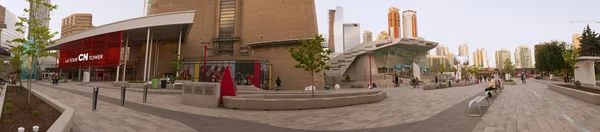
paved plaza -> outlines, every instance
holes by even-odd
[[[467,102],[476,96],[483,95],[484,84],[435,90],[425,90],[407,87],[380,89],[387,91],[387,98],[381,102],[343,107],[320,109],[281,111],[237,110],[221,108],[203,108],[185,105],[181,104],[179,90],[167,89],[150,89],[147,103],[142,103],[142,93],[140,88],[129,88],[126,97],[127,102],[125,107],[120,107],[120,88],[112,86],[111,82],[97,82],[89,83],[73,82],[54,86],[46,82],[33,82],[33,88],[76,109],[73,131],[219,131],[454,131],[458,132],[467,131],[481,132],[496,131],[580,131],[584,130],[595,131],[600,131],[600,106],[595,105],[551,91],[546,88],[545,81],[538,82],[531,80],[527,84],[507,85],[503,93],[492,101],[491,107],[484,109],[485,113],[482,117],[468,117]],[[92,86],[100,86],[98,112],[91,111],[91,98]]]

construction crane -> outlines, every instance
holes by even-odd
[[[569,23],[600,23],[600,21],[572,21]]]

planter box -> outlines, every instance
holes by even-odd
[[[33,88],[31,93],[37,97],[42,100],[47,104],[51,106],[62,113],[59,117],[52,125],[48,130],[50,132],[70,132],[73,126],[74,126],[73,122],[74,112],[74,108],[72,108],[56,100],[51,98],[46,95],[39,92],[34,89]]]
[[[595,104],[600,104],[600,94],[593,93],[584,91],[577,90],[560,86],[552,84],[549,84],[547,85],[549,89],[559,93],[573,97],[581,100]]]

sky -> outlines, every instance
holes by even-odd
[[[428,40],[437,42],[448,47],[451,53],[458,54],[458,45],[463,42],[469,45],[470,57],[476,48],[486,48],[490,66],[495,67],[495,51],[504,48],[511,51],[511,58],[514,62],[514,49],[520,45],[528,45],[533,53],[533,44],[555,40],[559,40],[571,43],[571,36],[575,33],[581,33],[587,23],[573,23],[569,21],[600,21],[600,11],[596,10],[600,2],[596,0],[497,0],[493,1],[481,0],[315,0],[319,32],[327,36],[328,10],[340,6],[344,8],[344,23],[360,23],[361,30],[370,30],[374,37],[381,31],[387,30],[387,12],[390,7],[398,7],[401,11],[409,9],[417,10],[417,25],[418,35]],[[60,31],[60,23],[61,19],[74,13],[93,13],[93,24],[97,26],[123,20],[142,16],[143,0],[52,0],[53,4],[57,4],[59,8],[51,16],[50,28],[54,31]],[[18,16],[23,15],[23,10],[29,5],[23,0],[0,0],[0,4]],[[590,23],[591,29],[600,30],[600,24]]]

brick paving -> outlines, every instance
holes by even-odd
[[[489,110],[483,106],[485,113],[483,117],[468,117],[467,102],[476,96],[483,94],[482,90],[485,85],[477,85],[436,90],[426,90],[407,88],[387,88],[381,89],[388,92],[388,98],[377,103],[325,109],[321,109],[286,111],[263,111],[235,110],[220,108],[206,108],[194,107],[181,104],[179,95],[155,93],[149,95],[148,103],[142,104],[141,92],[128,92],[126,107],[119,107],[120,92],[118,88],[100,88],[99,112],[90,112],[90,106],[91,86],[97,83],[76,83],[62,84],[57,88],[53,88],[47,83],[34,83],[34,87],[54,98],[58,98],[85,114],[76,114],[76,128],[72,131],[161,131],[165,130],[188,131],[327,131],[334,130],[369,132],[374,131],[414,132],[449,131],[456,132],[473,131],[477,132],[500,131],[579,131],[583,130],[600,131],[600,107],[589,103],[548,90],[545,84],[529,80],[527,84],[507,85],[503,93],[494,100]],[[572,124],[565,116],[571,119],[581,127]],[[151,91],[160,91],[155,88]],[[147,125],[155,127],[146,128]]]
[[[518,85],[507,86],[502,95],[498,97],[493,105],[489,109],[473,130],[473,132],[504,131],[546,132],[557,131],[562,132],[566,131],[570,132],[587,131],[597,132],[600,131],[600,106],[586,102],[549,90],[546,84],[551,81],[530,80],[525,84],[518,82]]]

